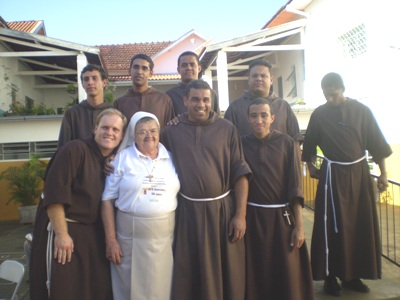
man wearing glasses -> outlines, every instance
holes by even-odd
[[[136,112],[141,111],[152,113],[158,118],[161,128],[174,117],[174,112],[173,105],[169,96],[149,86],[148,80],[153,74],[154,63],[150,57],[144,54],[137,54],[131,58],[129,73],[131,75],[132,85],[123,96],[115,100],[114,106],[122,112],[127,117],[128,121]]]

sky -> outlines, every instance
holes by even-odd
[[[113,0],[109,1],[99,0],[71,0],[67,1],[47,0],[0,0],[0,16],[7,22],[15,21],[44,20],[47,36],[54,38],[88,46],[133,43],[172,41],[176,40],[193,29],[201,36],[214,42],[220,42],[255,32],[261,29],[288,0],[205,0],[201,1],[165,0]]]

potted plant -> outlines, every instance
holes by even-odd
[[[42,191],[43,176],[46,168],[46,163],[40,160],[38,155],[32,155],[29,161],[25,162],[19,167],[11,166],[0,174],[0,179],[8,180],[8,184],[7,188],[10,193],[10,200],[5,204],[13,203],[21,205],[18,208],[21,224],[34,223],[34,220],[36,213],[37,202]]]
[[[66,89],[67,93],[71,94],[75,94],[77,89],[74,84],[68,84],[66,87]]]

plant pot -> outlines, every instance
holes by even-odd
[[[36,214],[37,206],[38,205],[31,205],[29,206],[22,206],[18,207],[19,217],[20,224],[34,224]]]

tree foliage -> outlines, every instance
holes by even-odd
[[[0,174],[0,179],[9,181],[7,187],[11,197],[7,204],[11,202],[24,206],[37,204],[36,203],[42,191],[42,186],[43,178],[46,168],[46,163],[40,160],[38,155],[32,155],[29,161],[25,162],[19,167],[11,166]]]

